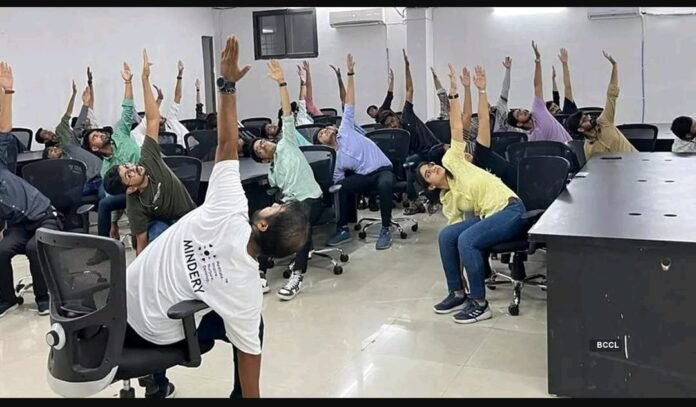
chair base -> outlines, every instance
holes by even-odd
[[[343,265],[349,261],[349,257],[340,247],[328,247],[323,249],[311,250],[308,256],[308,260],[311,260],[314,255],[320,257],[329,259],[333,266],[332,270],[335,275],[339,275],[343,273]],[[294,270],[295,258],[289,263],[288,269],[283,272],[283,277],[289,278]],[[329,253],[339,253],[338,260]]]
[[[416,220],[409,217],[396,217],[391,219],[391,225],[397,229],[402,239],[406,239],[408,235],[404,230],[403,224],[411,223],[411,231],[416,232],[418,229],[418,223]],[[362,218],[355,224],[354,229],[359,232],[359,239],[365,239],[367,235],[367,230],[378,223],[381,227],[381,218],[367,217],[366,218]]]
[[[119,392],[119,398],[135,398],[135,389],[131,386],[130,379],[129,379],[121,381],[123,382],[123,386],[121,390]]]
[[[525,285],[529,285],[539,287],[542,291],[546,291],[547,287],[547,280],[545,275],[541,274],[537,274],[527,277],[524,262],[527,257],[527,253],[514,253],[512,256],[512,261],[510,261],[510,253],[501,254],[501,261],[508,265],[511,272],[510,275],[495,270],[491,267],[491,275],[486,281],[486,286],[491,290],[496,289],[498,285],[508,284],[512,284],[513,288],[512,293],[512,300],[508,307],[509,315],[517,316],[519,313],[519,307],[521,300],[521,290]],[[501,277],[504,280],[496,280]]]
[[[20,279],[15,287],[15,291],[17,299],[18,304],[23,304],[24,300],[24,294],[28,292],[33,290],[33,283],[30,277]]]

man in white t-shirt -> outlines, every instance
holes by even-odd
[[[125,343],[147,342],[159,345],[173,344],[185,340],[181,322],[167,318],[167,310],[176,303],[187,300],[201,300],[211,308],[206,315],[195,315],[199,342],[222,340],[233,344],[235,357],[235,388],[231,396],[258,397],[261,360],[261,317],[262,295],[257,259],[259,255],[282,258],[298,251],[308,239],[309,223],[298,203],[275,205],[256,211],[249,221],[248,204],[241,183],[238,156],[238,134],[235,84],[249,71],[250,65],[240,69],[238,65],[239,46],[236,37],[229,37],[221,57],[219,87],[218,140],[215,162],[204,204],[180,219],[142,252],[127,269],[127,297],[128,327]],[[173,394],[173,387],[162,371],[150,378],[156,386],[148,386],[146,397],[167,397]],[[144,65],[149,63],[144,53]]]

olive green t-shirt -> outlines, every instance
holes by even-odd
[[[127,198],[127,213],[132,233],[136,235],[147,232],[148,223],[153,220],[160,220],[169,222],[178,220],[196,207],[196,206],[185,187],[163,160],[159,144],[152,137],[146,137],[140,151],[140,165],[144,167],[146,171],[145,175],[149,177],[149,183],[145,190],[130,194]]]

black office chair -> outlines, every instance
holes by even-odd
[[[524,264],[530,254],[534,254],[542,245],[538,243],[531,243],[528,239],[528,231],[555,200],[565,187],[569,172],[569,163],[565,158],[552,156],[533,156],[521,158],[518,169],[518,196],[523,201],[527,211],[523,216],[525,223],[525,231],[519,238],[493,246],[489,251],[493,254],[499,255],[503,263],[508,265],[510,275],[491,270],[491,276],[486,282],[488,289],[494,289],[501,284],[513,284],[513,298],[508,308],[509,313],[514,316],[518,315],[522,286],[527,285],[537,286],[546,291],[546,276],[540,274],[527,276]],[[496,280],[499,276],[504,280]]]
[[[493,114],[489,114],[489,118],[491,133],[495,127],[495,120],[496,122],[495,115]],[[472,115],[472,119],[477,118],[478,118],[478,113],[473,113]]]
[[[145,113],[144,111],[140,111],[138,112],[137,113],[140,118],[145,118]]]
[[[266,125],[272,123],[271,119],[267,117],[255,117],[253,118],[249,118],[242,120],[241,119],[241,124],[243,127],[252,128],[256,128],[261,129]]]
[[[183,126],[187,128],[188,131],[205,130],[207,129],[207,124],[205,120],[199,119],[184,119],[179,121]]]
[[[184,156],[186,155],[186,151],[184,147],[182,145],[178,144],[161,144],[160,147],[162,154],[166,156]]]
[[[322,128],[326,126],[319,124],[309,124],[307,125],[301,125],[296,127],[296,130],[300,132],[304,138],[310,142],[311,143],[313,143],[313,137],[317,130],[321,129]]]
[[[189,133],[184,137],[184,141],[188,157],[189,156],[194,157],[202,161],[212,161],[215,157],[215,152],[217,145],[217,130],[197,130]]]
[[[586,107],[581,107],[577,109],[584,112],[596,111],[601,112],[605,109],[603,107],[599,107],[590,106]]]
[[[585,142],[584,140],[572,140],[567,143],[569,147],[575,154],[580,168],[584,167],[586,163],[586,158],[584,150],[584,146]]]
[[[46,335],[46,340],[50,348],[48,359],[48,383],[52,390],[65,397],[86,397],[97,393],[116,381],[122,380],[124,385],[120,393],[120,398],[135,398],[134,388],[130,384],[130,379],[138,378],[179,365],[196,368],[201,362],[201,355],[212,349],[214,342],[198,343],[194,314],[207,308],[206,304],[199,301],[186,301],[173,305],[168,311],[169,318],[182,321],[185,339],[173,345],[126,347],[124,341],[127,325],[126,276],[126,262],[124,248],[118,241],[104,237],[56,231],[40,228],[36,234],[40,263],[50,296],[50,329]],[[95,250],[105,253],[110,261],[87,267],[86,261]]]
[[[380,123],[370,123],[368,124],[364,124],[360,126],[366,133],[371,131],[383,128],[385,127]]]
[[[506,151],[508,146],[512,144],[524,142],[528,141],[528,137],[526,133],[512,131],[510,132],[496,132],[492,133],[491,138],[491,150],[495,152],[502,157],[506,157]]]
[[[11,128],[11,132],[21,143],[24,148],[24,151],[30,151],[32,142],[34,137],[33,136],[33,130],[26,128]]]
[[[539,156],[556,156],[565,158],[569,162],[571,175],[577,173],[581,168],[576,155],[570,147],[563,143],[546,140],[541,141],[535,141],[511,144],[507,147],[506,154],[508,161],[517,167],[524,157]]]
[[[449,120],[442,120],[438,119],[436,120],[430,120],[425,123],[426,126],[441,143],[446,144],[451,144],[451,133],[450,124]]]
[[[322,114],[322,115],[329,116],[338,116],[338,112],[337,109],[333,108],[321,108],[320,110]]]
[[[637,123],[635,124],[623,124],[616,126],[619,130],[638,151],[643,152],[654,152],[657,141],[658,131],[657,125],[645,124]]]
[[[203,203],[199,201],[199,193],[202,168],[202,162],[198,159],[194,157],[184,156],[168,156],[163,158],[164,161],[181,182],[183,183],[192,199],[192,200],[198,204]]]
[[[561,113],[554,115],[554,116],[559,123],[565,127],[565,123],[570,114],[566,114]]]
[[[393,167],[394,177],[393,192],[400,195],[406,193],[407,187],[406,174],[404,166],[409,155],[410,136],[409,132],[403,129],[389,129],[385,128],[369,132],[365,135],[376,144],[389,159]],[[392,226],[396,227],[402,239],[407,238],[407,234],[402,226],[402,223],[410,223],[412,232],[418,231],[418,222],[414,219],[410,217],[393,217],[391,221]],[[354,227],[357,232],[359,229],[359,239],[365,239],[368,228],[376,224],[381,224],[381,218],[370,217],[366,217],[358,220]],[[377,190],[371,191],[376,194]]]
[[[70,127],[73,128],[74,128],[77,122],[78,118],[79,117],[72,117],[70,123]]]
[[[313,118],[314,122],[314,124],[320,124],[324,126],[331,125],[333,125],[339,127],[341,118],[340,116],[335,116],[323,115],[321,116],[316,116]]]
[[[164,131],[159,133],[158,143],[161,145],[170,144],[177,144],[178,142],[178,137],[176,133]]]

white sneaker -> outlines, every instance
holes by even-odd
[[[290,300],[294,298],[300,291],[302,287],[303,278],[302,274],[298,273],[293,273],[289,279],[284,287],[280,288],[277,294],[281,300]]]
[[[270,288],[268,284],[267,279],[264,277],[260,277],[261,282],[262,292],[265,294],[269,292],[270,292]]]

